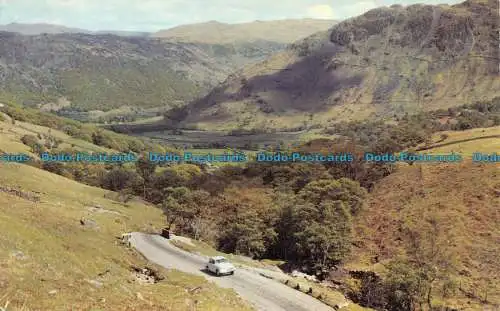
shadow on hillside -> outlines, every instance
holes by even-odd
[[[320,112],[329,109],[324,104],[324,100],[333,93],[340,90],[359,87],[363,80],[362,72],[348,75],[342,70],[336,70],[337,68],[331,64],[331,60],[344,49],[333,44],[326,45],[300,60],[273,74],[256,76],[243,82],[237,93],[227,93],[229,85],[225,84],[215,88],[211,93],[189,105],[189,111],[197,112],[220,103],[240,101],[251,98],[258,105],[272,106],[273,111],[286,111],[292,109],[307,112]],[[266,103],[265,99],[259,99],[256,94],[270,91],[281,99],[275,100],[270,103]],[[213,116],[214,119],[222,119],[227,116],[223,113]]]

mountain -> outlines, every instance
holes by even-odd
[[[103,110],[123,106],[151,107],[169,105],[176,101],[183,101],[192,99],[202,91],[208,89],[219,82],[231,69],[219,63],[194,45],[174,43],[135,37],[122,37],[113,35],[63,34],[27,36],[12,33],[2,32],[0,36],[0,85],[3,91],[23,100],[24,104],[32,105],[55,100],[62,97],[68,98],[74,108]]]
[[[0,31],[14,32],[26,35],[37,35],[45,33],[49,34],[68,33],[90,33],[90,31],[82,29],[76,28],[70,28],[65,26],[43,23],[34,24],[16,23],[12,23],[5,25],[0,25]]]
[[[150,33],[146,32],[132,31],[106,30],[98,31],[93,31],[77,28],[72,28],[60,25],[51,24],[45,23],[31,24],[25,23],[12,23],[5,25],[0,25],[0,31],[13,32],[25,35],[57,34],[66,33],[74,33],[97,34],[112,34],[120,36],[132,36],[147,37]]]
[[[130,31],[110,30],[102,30],[104,31],[99,31],[93,32],[91,33],[98,34],[110,34],[119,36],[123,36],[142,37],[148,37],[150,36],[150,32]]]
[[[455,106],[480,100],[486,100],[500,94],[500,80],[498,74],[498,19],[495,1],[472,0],[451,6],[413,5],[406,7],[399,6],[383,7],[371,10],[360,16],[341,22],[328,31],[320,32],[293,44],[286,50],[276,54],[260,63],[247,66],[230,77],[206,96],[193,102],[181,111],[170,114],[170,118],[180,126],[197,124],[202,129],[260,128],[281,129],[293,127],[306,123],[310,126],[323,128],[340,120],[375,118]]]
[[[150,38],[148,33],[120,31],[105,31],[93,32],[49,24],[37,25],[12,24],[3,27],[10,32],[0,32],[0,89],[2,96],[30,106],[38,106],[46,110],[65,110],[65,115],[75,117],[91,110],[106,111],[125,108],[143,109],[152,108],[166,109],[184,104],[206,94],[225,79],[232,72],[246,65],[258,62],[284,49],[294,39],[296,34],[279,39],[275,32],[262,33],[258,36],[248,36],[244,40],[231,42],[227,41],[214,43],[189,41],[185,38]],[[330,25],[329,21],[305,20],[302,27],[300,22],[280,21],[262,23],[277,28],[282,24],[300,34],[307,35],[315,31],[314,25]],[[234,26],[240,30],[245,24]],[[248,25],[256,31],[261,28]],[[289,43],[283,38],[289,38]]]
[[[287,44],[297,40],[302,39],[316,32],[327,30],[336,22],[332,20],[314,19],[285,19],[287,20],[263,21],[257,21],[249,23],[233,24],[222,23],[215,21],[193,24],[183,25],[167,29],[152,33],[136,31],[104,30],[94,31],[77,28],[72,28],[60,25],[44,23],[12,23],[5,25],[0,25],[0,31],[14,32],[26,35],[57,34],[64,33],[109,34],[121,36],[147,37],[176,39],[180,41],[216,44],[231,44],[239,42],[247,43],[257,41],[263,42],[264,41]]]
[[[265,42],[255,44],[243,43],[238,46],[230,46],[188,43],[162,39],[153,39],[137,37],[126,37],[107,34],[100,35],[79,33],[49,34],[29,36],[8,32],[0,32],[0,89],[4,95],[30,106],[53,103],[63,100],[69,102],[73,110],[84,111],[96,109],[104,111],[124,106],[148,108],[149,107],[169,107],[175,104],[187,102],[207,92],[226,78],[228,74],[242,65],[257,61],[277,51],[286,48],[283,44]]]
[[[232,24],[222,23],[215,21],[203,23],[184,25],[160,31],[151,35],[154,37],[164,37],[175,38],[191,42],[197,42],[221,44],[229,44],[237,42],[268,41],[283,43],[290,43],[308,36],[319,31],[324,31],[330,28],[336,22],[332,20],[305,19],[289,19],[285,20],[265,21],[257,21],[248,23]]]

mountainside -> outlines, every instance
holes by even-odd
[[[381,7],[335,25],[330,31],[321,32],[293,44],[286,51],[279,53],[260,63],[248,66],[228,78],[225,82],[203,98],[192,103],[181,112],[177,111],[171,118],[175,121],[182,121],[181,125],[196,124],[201,128],[290,128],[305,123],[319,127],[326,127],[329,123],[344,119],[364,119],[368,117],[381,117],[460,105],[482,99],[489,99],[500,93],[500,80],[498,74],[498,5],[493,1],[474,0],[451,6],[439,6],[421,5]]]
[[[181,37],[151,38],[145,33],[118,31],[105,31],[93,32],[47,24],[12,24],[2,27],[10,32],[0,32],[0,87],[1,97],[31,106],[37,106],[47,110],[60,111],[64,115],[79,118],[93,118],[103,111],[115,110],[119,114],[132,109],[154,108],[165,109],[184,104],[207,93],[223,81],[232,72],[246,65],[258,62],[284,49],[295,39],[295,35],[310,35],[322,24],[325,30],[330,21],[305,20],[301,22],[285,21],[265,22],[265,27],[242,24],[234,26],[225,25],[239,31],[248,26],[250,32],[256,33],[262,30],[259,36],[250,36],[245,31],[240,39],[233,37],[230,41],[222,40],[215,42],[196,42],[196,38]],[[263,31],[267,26],[277,30],[283,27],[290,27],[296,34],[279,38],[275,32]],[[200,29],[200,25],[193,26],[187,25],[187,29]],[[85,112],[94,110],[98,113],[90,116]],[[152,110],[146,114],[157,113]]]
[[[0,85],[4,91],[24,100],[25,104],[33,105],[45,100],[55,101],[58,97],[66,97],[75,108],[88,109],[108,109],[124,105],[150,107],[173,104],[172,102],[192,99],[202,91],[218,83],[230,69],[226,68],[194,45],[164,42],[142,38],[122,37],[111,35],[63,34],[32,36],[24,36],[12,33],[2,32],[1,36],[0,55],[1,66]],[[35,98],[31,101],[27,100],[31,97]]]
[[[94,109],[105,110],[124,106],[139,107],[167,107],[193,99],[219,83],[231,72],[240,66],[258,60],[278,50],[282,50],[285,45],[265,42],[258,44],[242,44],[238,46],[231,46],[185,43],[156,39],[75,33],[29,36],[0,31],[0,90],[7,96],[30,106],[53,103],[48,105],[56,110],[71,104],[71,109],[85,111]]]
[[[357,243],[348,267],[354,270],[382,272],[388,261],[402,254],[411,254],[412,247],[423,250],[434,242],[439,250],[433,254],[426,251],[421,251],[421,259],[430,262],[437,262],[445,255],[459,273],[449,280],[456,286],[455,290],[448,291],[445,285],[434,285],[433,293],[449,306],[461,310],[488,310],[484,303],[491,304],[491,311],[500,304],[499,259],[497,255],[500,251],[498,240],[500,236],[499,224],[500,186],[499,164],[490,163],[481,165],[467,162],[458,164],[418,165],[405,167],[380,182],[370,195],[368,206],[356,221]],[[423,238],[422,245],[411,244],[419,237]],[[438,265],[443,271],[447,268]]]
[[[283,43],[289,43],[306,37],[319,31],[325,31],[334,25],[335,21],[331,20],[305,19],[290,19],[286,20],[266,21],[257,21],[248,23],[234,24],[229,24],[212,21],[204,23],[178,26],[170,29],[162,30],[151,35],[154,37],[165,37],[176,38],[192,42],[197,42],[221,44],[227,43],[260,41],[261,40]]]

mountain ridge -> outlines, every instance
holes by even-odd
[[[105,31],[96,33],[74,28],[66,28],[62,26],[44,24],[35,31],[47,31],[51,33],[25,35],[14,32],[0,32],[0,89],[4,98],[44,109],[57,111],[62,109],[66,111],[64,115],[72,117],[88,111],[104,112],[115,109],[151,109],[160,110],[178,106],[205,94],[220,83],[232,72],[247,64],[260,61],[273,54],[286,48],[287,43],[273,41],[264,34],[260,39],[226,43],[211,43],[195,42],[178,38],[152,38],[120,31],[112,33]],[[64,107],[58,102],[65,102]],[[151,111],[146,114],[157,113]]]
[[[224,126],[250,128],[284,128],[310,121],[314,126],[325,127],[334,122],[409,113],[431,109],[446,108],[476,101],[491,99],[500,93],[500,80],[498,76],[498,22],[495,2],[477,0],[449,6],[413,5],[405,7],[397,6],[377,8],[337,24],[328,31],[317,33],[303,40],[295,42],[287,49],[259,63],[247,66],[230,76],[226,81],[203,98],[195,101],[186,107],[184,112],[174,116],[174,121],[207,129]]]
[[[159,31],[153,34],[152,37],[164,37],[177,38],[193,42],[212,43],[228,43],[244,41],[246,42],[251,41],[265,40],[283,43],[289,43],[303,38],[313,33],[326,30],[335,24],[338,21],[332,20],[314,19],[307,18],[303,19],[288,19],[265,21],[256,21],[244,23],[231,24],[212,21],[194,24],[183,25]]]
[[[247,22],[243,23],[226,23],[213,20],[204,22],[189,24],[184,24],[156,31],[146,31],[106,30],[89,30],[80,28],[48,23],[19,23],[15,22],[3,25],[0,25],[0,31],[13,32],[25,35],[39,35],[44,33],[51,34],[69,33],[102,34],[112,34],[122,36],[134,36],[160,38],[182,39],[186,41],[204,43],[229,43],[242,41],[247,42],[257,40],[264,40],[282,43],[289,43],[320,30],[325,30],[336,22],[335,20],[330,20],[307,18],[300,19],[285,19]],[[205,35],[211,31],[228,31],[235,32],[245,28],[257,26],[259,28],[267,28],[267,32],[263,32],[263,34],[258,34],[260,29],[252,30],[253,32],[249,38],[244,38],[236,40],[204,40],[199,38],[200,35]],[[291,41],[288,36],[280,37],[279,32],[282,30],[271,29],[278,27],[285,28],[294,27],[294,31],[299,31],[299,34],[295,35]],[[214,29],[209,27],[214,27],[220,29]]]

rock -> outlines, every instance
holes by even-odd
[[[131,246],[131,242],[130,241],[132,236],[131,233],[124,233],[126,234],[122,234],[121,239],[120,239],[122,244],[124,244],[128,246],[129,247]]]
[[[24,253],[20,251],[15,251],[11,253],[11,256],[16,258],[18,260],[24,260],[28,259],[28,257],[24,255]]]
[[[137,292],[136,295],[137,299],[144,301],[145,301],[145,300],[141,293]]]
[[[317,280],[315,276],[313,276],[300,272],[296,270],[293,270],[291,274],[293,278],[294,277],[299,278],[304,278],[308,280],[313,282],[317,282]]]
[[[102,287],[103,285],[103,283],[96,280],[87,280],[89,279],[85,280],[90,284],[98,288]]]
[[[350,303],[348,301],[345,301],[341,302],[335,305],[334,308],[334,309],[338,310],[343,308],[349,305]]]
[[[80,220],[80,224],[83,226],[97,230],[99,230],[100,229],[96,221],[95,221],[91,219],[87,219],[83,218]]]
[[[59,292],[56,290],[52,290],[47,293],[52,296],[57,294]]]

